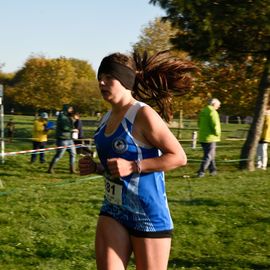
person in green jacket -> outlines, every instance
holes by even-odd
[[[268,157],[268,152],[267,154],[268,148],[268,143],[270,143],[270,105],[268,105],[264,116],[264,120],[262,132],[260,140],[258,145],[257,152],[257,168],[265,170],[267,169]]]
[[[222,103],[218,99],[214,98],[211,99],[206,107],[202,109],[199,115],[198,124],[199,131],[198,138],[203,150],[203,158],[200,167],[198,171],[198,177],[203,177],[208,169],[211,175],[216,175],[217,171],[215,162],[216,146],[216,142],[219,142],[221,137],[221,128],[220,119],[219,115],[217,111]]]
[[[74,130],[73,118],[74,110],[72,106],[65,104],[64,106],[63,104],[63,109],[58,116],[57,120],[56,129],[56,143],[57,147],[64,147],[62,148],[58,148],[50,164],[48,171],[48,173],[54,173],[54,168],[56,164],[63,156],[66,150],[69,154],[70,172],[71,173],[76,173],[75,165],[76,159],[76,151],[73,139],[72,138],[72,133],[73,133],[75,129]]]

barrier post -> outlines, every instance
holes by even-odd
[[[197,131],[193,131],[192,134],[192,149],[195,149],[196,148],[197,138]]]
[[[1,130],[1,154],[2,164],[4,164],[4,150],[5,146],[4,137],[4,106],[2,101],[3,97],[4,88],[2,84],[0,84],[0,114]]]

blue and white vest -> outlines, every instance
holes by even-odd
[[[119,157],[128,160],[141,160],[154,157],[158,157],[160,153],[159,149],[143,145],[132,136],[132,129],[135,117],[140,108],[147,105],[141,102],[137,102],[130,107],[120,124],[113,134],[105,135],[106,123],[110,116],[111,110],[104,116],[94,136],[97,152],[100,160],[105,169],[105,195],[102,207],[100,212],[110,215],[126,227],[136,230],[146,232],[153,232],[164,231],[173,229],[173,224],[167,202],[165,186],[164,172],[139,173],[134,173],[128,176],[116,179],[112,179],[109,174],[106,163],[109,158]]]

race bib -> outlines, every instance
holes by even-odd
[[[122,205],[122,191],[123,185],[122,181],[118,180],[119,181],[113,181],[106,178],[105,181],[105,194],[106,198],[110,203],[118,205]]]

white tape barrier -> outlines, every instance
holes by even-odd
[[[7,152],[3,154],[1,152],[0,156],[12,156],[21,154],[36,153],[40,153],[48,151],[50,151],[58,149],[70,148],[75,146],[75,148],[95,148],[95,146],[79,144],[74,145],[64,146],[54,147],[39,149],[31,150],[27,150],[12,152]]]

